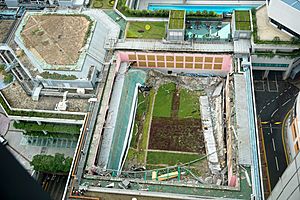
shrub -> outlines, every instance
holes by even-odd
[[[145,25],[145,30],[149,31],[151,28],[152,27],[148,24]]]
[[[72,163],[72,159],[71,157],[67,157],[65,158],[64,154],[60,154],[58,153],[54,155],[56,156],[48,155],[35,155],[30,163],[34,168],[34,170],[42,172],[57,173],[68,173],[70,169]]]
[[[7,84],[12,82],[13,80],[13,75],[11,73],[7,73],[4,77],[4,83]]]

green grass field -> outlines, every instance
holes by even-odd
[[[151,165],[164,164],[169,166],[173,166],[180,163],[181,164],[187,163],[191,161],[195,160],[202,157],[201,155],[193,154],[176,153],[158,152],[148,152],[147,157],[147,164]]]
[[[152,39],[163,39],[166,33],[166,23],[164,22],[129,22],[127,31],[126,36],[126,38],[133,38]],[[145,27],[146,25],[150,25],[150,29],[148,30],[147,31]]]
[[[249,11],[243,10],[239,11],[235,11],[235,21],[236,29],[239,30],[251,30],[250,18],[250,14]]]
[[[167,83],[169,84],[165,84],[159,87],[155,100],[154,108],[153,113],[153,117],[170,117],[171,115],[172,104],[173,94],[174,93],[176,89],[176,85],[173,83]]]
[[[194,91],[190,91],[185,89],[181,89],[180,92],[180,103],[179,107],[178,116],[180,118],[193,118],[200,119],[200,111],[199,102],[200,92]]]

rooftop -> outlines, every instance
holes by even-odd
[[[256,11],[256,20],[257,30],[257,34],[260,40],[272,40],[276,37],[277,37],[281,40],[279,41],[289,41],[291,40],[291,36],[290,36],[286,33],[278,29],[271,24],[270,25],[269,18],[267,12],[267,8],[268,7],[264,6],[262,7]]]
[[[81,48],[85,45],[87,37],[88,37],[91,24],[90,20],[87,16],[83,15],[66,15],[50,14],[44,15],[37,14],[29,16],[21,32],[21,35],[24,41],[26,47],[30,48],[34,53],[39,55],[45,62],[51,65],[71,65],[76,63],[81,53]]]
[[[184,28],[184,24],[185,12],[184,10],[172,10],[170,11],[169,22],[169,29],[182,29]]]
[[[238,10],[240,11],[235,11],[235,22],[236,30],[251,30],[250,16],[250,12],[247,10]]]
[[[300,11],[300,1],[298,0],[282,0],[283,2]]]

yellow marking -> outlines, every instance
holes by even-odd
[[[274,124],[278,125],[283,123],[281,122],[275,122]]]
[[[289,162],[288,155],[287,156],[286,144],[285,146],[286,142],[285,144],[284,129],[284,125],[286,121],[292,110],[290,110],[286,115],[283,121],[282,132],[282,141],[284,149],[285,156],[287,164],[288,166]]]
[[[266,153],[264,141],[263,130],[262,131],[262,126],[260,126],[260,133],[262,138],[262,142],[264,157],[266,164],[267,171],[266,169],[267,174],[268,186],[269,192],[271,192],[271,185],[269,175],[269,171],[267,158]]]
[[[270,123],[268,122],[261,122],[261,124],[265,124],[263,125]]]

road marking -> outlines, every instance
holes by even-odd
[[[271,115],[271,118],[273,118],[274,114],[278,111],[278,107]]]
[[[288,100],[284,103],[281,105],[284,106],[290,101],[292,100],[290,99]]]
[[[273,124],[278,125],[282,123],[283,122],[276,122]]]
[[[273,103],[275,100],[274,98],[271,102]]]
[[[272,128],[271,122],[269,125],[270,127],[270,132],[273,133]]]
[[[278,96],[275,98],[278,99],[280,97]]]
[[[294,96],[296,97],[298,94],[297,92]]]
[[[276,152],[275,141],[274,143],[274,138],[272,138],[272,143],[274,152]]]
[[[265,109],[267,107],[265,106],[262,108]]]
[[[284,95],[282,94],[284,93],[280,93],[280,96]]]
[[[270,122],[261,122],[261,124],[268,124]]]
[[[287,89],[285,89],[284,92],[287,92]]]
[[[270,104],[270,102],[266,104],[269,106]]]
[[[277,171],[279,171],[279,167],[277,157],[275,155],[275,160]]]

